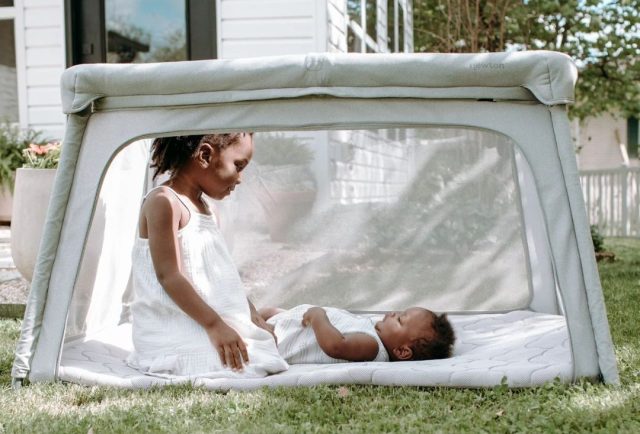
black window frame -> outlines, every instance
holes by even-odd
[[[627,146],[629,157],[635,158],[639,158],[640,136],[640,120],[636,117],[632,116],[627,119]]]
[[[104,0],[65,0],[65,26],[67,67],[84,63],[105,63],[107,55],[106,39],[105,6]],[[215,0],[186,0],[187,44],[187,54],[188,60],[217,59],[217,26]]]

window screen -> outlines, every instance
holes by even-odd
[[[527,307],[530,296],[526,249],[523,232],[520,191],[515,171],[514,144],[504,136],[482,130],[443,128],[424,128],[268,133],[256,133],[254,159],[247,169],[236,196],[220,203],[224,230],[249,293],[256,304],[289,307],[303,303],[337,306],[354,310],[388,310],[420,305],[439,311],[492,311]]]

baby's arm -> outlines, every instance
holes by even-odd
[[[248,355],[245,344],[235,330],[228,326],[216,312],[200,297],[190,282],[181,271],[179,245],[177,237],[181,212],[180,207],[168,193],[160,191],[147,200],[143,208],[143,218],[146,219],[150,251],[157,279],[167,293],[179,307],[205,329],[224,366],[228,366],[238,370],[242,370],[243,360],[248,363]]]
[[[248,297],[247,298],[250,310],[252,322],[257,326],[269,332],[274,338],[277,344],[277,338],[274,332],[274,325],[268,324],[261,314],[258,311]]]
[[[374,360],[377,355],[379,350],[377,341],[372,337],[364,333],[353,333],[344,335],[332,325],[327,316],[325,310],[320,307],[314,307],[307,310],[303,317],[302,325],[312,327],[320,348],[329,356],[338,359],[353,361],[369,361]]]

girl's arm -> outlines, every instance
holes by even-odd
[[[235,330],[228,326],[216,312],[201,298],[181,270],[179,244],[177,237],[181,214],[180,205],[172,194],[161,190],[146,201],[143,207],[143,216],[146,220],[150,251],[155,271],[159,282],[170,297],[182,310],[204,328],[218,353],[223,365],[238,370],[242,369],[243,362],[249,361],[245,344]]]
[[[304,314],[302,323],[304,327],[311,326],[321,349],[329,356],[338,359],[353,361],[369,361],[374,360],[377,355],[379,350],[377,341],[372,337],[364,333],[355,333],[344,335],[332,325],[327,316],[325,310],[319,307],[312,307]]]

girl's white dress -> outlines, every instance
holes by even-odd
[[[252,323],[248,303],[242,282],[213,215],[199,213],[176,194],[178,198],[190,212],[190,220],[178,233],[183,274],[189,279],[198,293],[223,319],[226,323],[237,331],[247,345],[249,363],[240,374],[223,367],[218,354],[204,329],[175,304],[157,280],[150,253],[148,240],[137,236],[133,251],[133,269],[134,299],[132,306],[132,333],[134,350],[127,360],[130,366],[149,374],[156,375],[205,376],[211,378],[246,377],[259,377],[285,370],[289,367],[280,355],[271,334]]]
[[[312,327],[302,327],[302,320],[304,313],[313,305],[300,305],[270,317],[267,322],[274,326],[274,331],[278,339],[278,346],[280,353],[288,363],[294,364],[317,363],[341,363],[346,361],[328,356],[319,346]],[[358,333],[364,333],[369,335],[377,341],[379,350],[374,362],[389,362],[388,354],[375,329],[375,321],[370,317],[354,314],[338,308],[324,307],[328,318],[332,325],[343,334]]]

